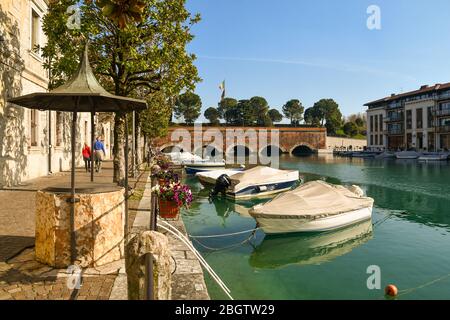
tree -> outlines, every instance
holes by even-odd
[[[240,100],[237,105],[238,113],[238,115],[239,113],[241,118],[239,123],[237,123],[243,126],[254,126],[258,119],[258,115],[257,111],[251,101],[252,100],[247,100],[243,99],[245,100]]]
[[[215,108],[213,107],[209,107],[209,108],[205,110],[204,115],[205,118],[209,120],[210,124],[215,125],[219,125],[220,123],[220,115],[219,111]]]
[[[227,115],[227,111],[229,116],[233,113],[231,110],[235,109],[238,102],[236,99],[232,98],[225,98],[219,102],[218,107],[219,115],[220,113],[220,118],[224,119],[226,123],[231,123],[231,119]]]
[[[306,124],[313,126],[320,126],[320,119],[318,113],[317,115],[317,110],[312,107],[308,108],[307,108],[304,113],[304,119]]]
[[[264,124],[267,120],[266,116],[269,110],[269,106],[268,103],[265,98],[257,96],[250,98],[250,103],[252,110],[252,112],[255,116],[257,125],[264,125]]]
[[[194,90],[196,82],[201,81],[194,64],[195,56],[186,52],[186,46],[192,40],[191,27],[200,20],[198,15],[193,16],[185,9],[185,0],[173,0],[169,1],[149,0],[84,1],[80,4],[75,0],[49,1],[48,11],[43,20],[43,29],[48,39],[47,43],[41,50],[44,61],[44,67],[49,70],[51,75],[49,87],[52,88],[63,83],[76,69],[86,40],[90,40],[90,56],[95,75],[105,88],[116,95],[136,97],[143,99],[162,89],[165,99],[171,99],[184,90]],[[117,112],[114,117],[114,181],[122,185],[125,171],[124,162],[124,127],[125,113]],[[67,22],[69,18],[67,7],[79,4],[81,28],[69,28]],[[116,3],[119,7],[105,9],[106,4]]]
[[[322,99],[314,104],[313,109],[313,117],[319,119],[321,126],[325,125],[329,134],[334,134],[342,125],[343,120],[342,119],[342,115],[339,109],[339,105],[332,99]]]
[[[200,117],[202,104],[200,96],[194,93],[190,92],[185,92],[177,98],[174,109],[175,117],[179,118],[183,117],[186,124],[193,124],[198,117]]]
[[[352,137],[356,136],[358,133],[359,132],[358,127],[355,122],[348,122],[344,124],[343,129],[344,132],[347,136]]]
[[[282,108],[283,114],[284,114],[286,118],[290,119],[290,123],[293,125],[298,125],[303,118],[304,108],[299,100],[295,99],[292,99],[287,102]]]
[[[270,111],[269,109],[268,115],[272,122],[274,123],[282,121],[283,117],[281,113],[276,109],[271,109]]]

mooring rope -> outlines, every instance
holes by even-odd
[[[158,227],[163,229],[170,233],[184,243],[198,259],[200,263],[208,272],[211,276],[221,288],[228,297],[232,300],[234,300],[230,293],[230,289],[229,289],[201,255],[193,246],[190,242],[188,238],[183,235],[180,231],[168,223],[162,220],[158,219],[159,224]],[[164,225],[161,224],[166,224]]]
[[[194,239],[209,238],[228,237],[252,232],[253,233],[254,233],[262,228],[256,228],[252,229],[243,231],[225,234],[209,235],[200,235],[196,236],[192,235],[187,235],[191,238]]]
[[[399,290],[399,294],[396,296],[400,296],[404,295],[409,294],[415,291],[426,287],[441,281],[447,278],[450,278],[450,272],[449,274],[442,276],[441,277],[428,282],[423,284],[416,287],[411,288],[402,290]]]
[[[222,251],[235,248],[244,244],[248,242],[255,237],[255,233],[252,233],[248,238],[243,241],[233,245],[225,247],[217,248],[210,247],[205,245],[195,238],[193,238],[194,241],[204,248],[211,251]]]

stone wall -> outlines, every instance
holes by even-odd
[[[95,267],[124,258],[124,201],[123,188],[118,190],[109,192],[93,194],[77,194],[76,197],[80,200],[75,205],[75,226],[77,262],[82,267]],[[67,202],[69,195],[39,191],[36,195],[36,233],[35,248],[37,261],[59,268],[70,266],[70,250],[71,246],[70,235],[70,210],[71,204]]]
[[[326,145],[327,145],[326,149],[329,151],[332,151],[336,148],[347,148],[351,146],[353,150],[357,150],[362,149],[367,146],[367,140],[359,139],[344,138],[336,137],[332,137],[328,136],[326,140]]]

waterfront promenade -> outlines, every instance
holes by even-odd
[[[41,300],[52,299],[57,300],[80,299],[96,300],[119,299],[127,299],[126,290],[115,290],[115,284],[118,273],[123,271],[124,261],[119,261],[94,269],[88,269],[83,272],[83,281],[80,290],[70,290],[67,285],[68,276],[65,269],[54,269],[34,261],[35,212],[35,197],[36,191],[52,185],[64,183],[69,184],[69,172],[63,172],[25,182],[18,187],[0,190],[0,300],[18,299]],[[134,188],[134,193],[129,200],[129,225],[132,225],[138,208],[140,198],[143,192],[148,175],[147,170],[139,174],[136,179],[130,178],[130,186]],[[113,174],[112,162],[105,161],[102,173],[96,173],[95,183],[111,183]],[[89,174],[82,169],[77,169],[77,182],[89,182]]]

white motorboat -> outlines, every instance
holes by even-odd
[[[345,228],[329,232],[300,234],[280,236],[266,236],[262,242],[255,249],[249,258],[249,262],[252,267],[263,269],[274,269],[283,268],[292,265],[317,265],[329,262],[339,257],[349,253],[357,247],[367,242],[373,238],[373,231],[372,220],[370,219],[363,222],[355,224]]]
[[[224,191],[228,197],[235,199],[247,199],[261,197],[265,197],[289,190],[299,182],[299,172],[296,170],[282,170],[264,166],[258,166],[239,173],[235,174],[228,178],[230,184],[223,186]]]
[[[188,174],[192,174],[193,175],[199,172],[205,172],[225,169],[225,162],[224,160],[218,161],[212,161],[208,159],[204,159],[200,161],[184,161],[182,164],[184,165],[186,173]]]
[[[431,152],[429,153],[424,153],[418,157],[418,160],[421,161],[446,161],[448,158],[448,154],[444,153],[438,153]]]
[[[240,172],[244,169],[242,168],[239,168],[235,169],[220,169],[211,171],[197,172],[195,175],[198,179],[203,185],[215,185],[216,181],[221,175],[225,174],[229,176],[231,176]]]
[[[396,152],[395,155],[397,159],[415,159],[419,158],[420,154],[420,153],[413,151],[402,151],[400,152]]]
[[[183,164],[185,162],[203,161],[203,160],[200,156],[187,152],[173,152],[165,154],[171,159],[173,163],[178,164]]]
[[[272,200],[264,204],[254,206],[249,212],[252,217],[257,221],[259,226],[268,234],[303,232],[319,232],[332,230],[342,228],[371,218],[373,205],[373,199],[364,196],[362,191],[358,186],[354,186],[347,188],[342,186],[329,184],[323,181],[312,181],[300,186],[296,189],[277,196]]]

